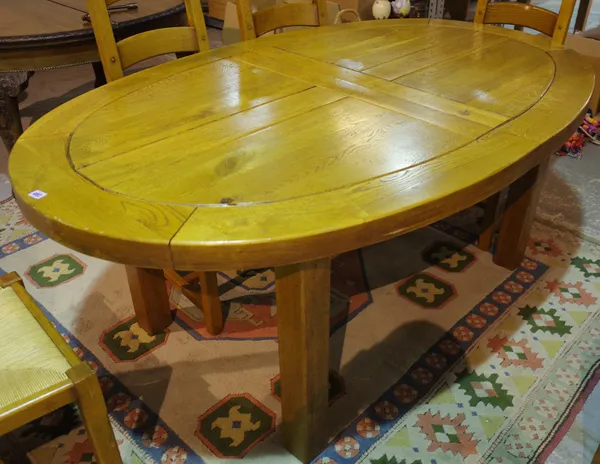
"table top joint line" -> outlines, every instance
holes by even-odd
[[[313,61],[323,65],[342,69],[346,72],[367,78],[376,80],[385,85],[395,86],[437,98],[444,101],[461,105],[470,108],[477,113],[486,113],[497,118],[504,119],[503,124],[511,117],[492,111],[483,109],[466,104],[441,95],[414,88],[407,85],[388,80],[372,75],[363,73],[331,63],[310,58],[297,53],[276,47],[267,47],[275,50],[292,55],[301,60],[309,62]],[[393,95],[382,90],[374,90],[382,95],[390,96],[431,110],[436,111],[468,121],[471,120],[462,115],[446,111],[440,108],[409,99],[404,96]],[[382,105],[367,98],[354,94],[347,93],[345,90],[336,87],[330,90],[335,91],[364,102],[392,111],[410,118],[416,119],[398,108]],[[260,53],[265,49],[260,49],[248,50],[247,53],[237,55],[231,59],[234,61],[241,62],[285,76],[292,76],[282,72],[263,67],[244,60],[244,55],[253,53],[264,57],[271,58],[268,54]],[[342,81],[351,85],[363,87],[369,90],[374,89],[363,84],[358,84],[344,78],[333,78]],[[293,78],[312,85],[314,83],[306,77],[294,76]],[[492,128],[498,126],[491,126],[480,122],[479,124]],[[320,85],[314,85],[318,87],[329,89]],[[432,122],[429,122],[431,124],[438,125]]]

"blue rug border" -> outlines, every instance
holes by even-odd
[[[2,259],[36,245],[48,239],[48,237],[39,231],[35,231],[27,235],[12,241],[6,243],[0,247],[0,259]],[[35,235],[40,236],[41,240],[34,243],[29,244],[25,243],[25,240]],[[19,248],[15,250],[10,252],[6,252],[2,251],[6,247],[13,244],[18,246]]]

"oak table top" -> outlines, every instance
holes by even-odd
[[[296,31],[222,48],[157,66],[88,93],[56,109],[29,128],[16,145],[9,161],[15,194],[28,219],[43,232],[77,250],[109,260],[146,267],[209,270],[286,264],[329,256],[390,238],[433,222],[481,201],[522,175],[568,137],[589,100],[594,80],[593,73],[576,52],[551,47],[549,39],[491,26],[478,27],[468,23],[414,19],[364,22]],[[47,194],[39,200],[29,195],[38,189]]]
[[[552,46],[549,39],[502,28],[431,20],[388,20],[306,29],[257,39],[167,63],[108,84],[57,108],[31,126],[17,143],[8,162],[15,194],[26,217],[40,230],[60,242],[84,253],[126,264],[137,320],[152,320],[151,329],[170,323],[168,297],[162,276],[151,268],[209,271],[275,266],[283,438],[284,446],[303,462],[310,462],[327,444],[330,256],[412,231],[479,202],[508,186],[506,208],[499,229],[494,262],[513,268],[522,257],[548,158],[576,128],[591,95],[594,79],[591,69],[577,53]],[[218,299],[216,280],[213,287],[201,289],[204,300]]]

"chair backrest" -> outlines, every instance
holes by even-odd
[[[556,44],[564,44],[575,5],[576,0],[562,0],[561,6],[558,14],[543,8],[524,3],[512,2],[503,2],[505,1],[491,3],[487,0],[478,0],[477,8],[474,22],[482,24],[508,24],[530,28],[552,37],[552,42]]]
[[[200,0],[184,0],[187,16],[188,26],[163,28],[144,32],[116,42],[108,9],[109,6],[119,0],[87,0],[87,5],[102,64],[106,78],[108,82],[123,77],[123,71],[132,65],[149,58],[175,52],[196,52],[209,50],[209,43]]]
[[[250,0],[237,0],[236,3],[241,36],[242,40],[247,40],[252,39],[279,28],[297,26],[318,26],[327,24],[327,13],[326,0],[312,0],[312,3],[288,3],[260,10],[253,14]]]

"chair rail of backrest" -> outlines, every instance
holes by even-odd
[[[327,19],[326,0],[314,0],[313,3],[292,3],[284,4],[260,10],[254,13],[252,11],[250,0],[237,0],[237,4],[238,18],[242,40],[246,40],[251,39],[280,28],[296,26],[318,26],[327,24]]]
[[[144,32],[127,38],[117,43],[117,48],[119,52],[122,67],[125,69],[136,63],[153,56],[158,56],[173,52],[174,50],[184,52],[195,52],[199,51],[198,45],[194,29],[187,27],[172,27],[168,29],[168,35],[164,36],[164,30],[153,30]]]
[[[157,29],[141,33],[116,42],[109,13],[107,7],[119,0],[86,0],[100,56],[107,81],[113,81],[123,76],[123,71],[130,66],[143,60],[168,53],[209,51],[208,37],[200,0],[184,0],[187,18],[188,26]]]
[[[575,6],[576,0],[563,0],[558,14],[543,8],[523,3],[515,2],[503,2],[505,1],[491,3],[487,0],[478,0],[477,10],[475,17],[475,23],[486,24],[507,24],[530,28],[549,36],[553,39],[553,43],[564,44],[568,30],[568,28]]]

